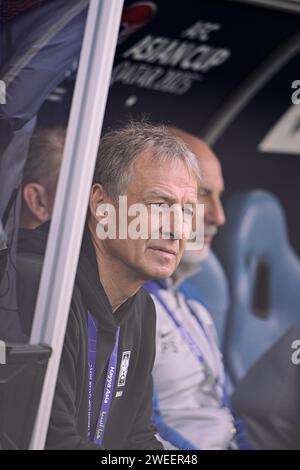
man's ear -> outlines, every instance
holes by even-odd
[[[99,205],[105,202],[107,202],[107,197],[104,189],[102,185],[97,183],[93,185],[91,189],[90,196],[89,207],[91,215],[93,219],[98,219],[99,217],[97,214],[97,209]]]
[[[29,211],[30,211],[32,215],[39,223],[43,223],[47,221],[52,217],[49,211],[49,206],[47,196],[47,192],[44,186],[40,184],[35,182],[31,182],[26,185],[23,189],[23,198]]]

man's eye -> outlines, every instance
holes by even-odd
[[[203,198],[207,197],[208,193],[209,192],[205,189],[201,189],[201,187],[198,191],[198,198]]]
[[[169,207],[168,204],[167,204],[164,202],[154,202],[150,203],[151,206],[158,207],[162,207],[167,208]]]
[[[188,207],[184,207],[183,210],[184,214],[188,216],[193,216],[195,212],[194,208],[190,207],[192,208]]]

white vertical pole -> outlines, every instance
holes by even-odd
[[[45,343],[51,346],[53,351],[47,369],[40,402],[30,446],[31,449],[43,449],[45,443],[65,333],[81,243],[88,201],[104,114],[123,4],[123,0],[91,0],[86,25],[78,72],[67,133],[63,159],[57,189],[54,209],[41,279],[30,343],[32,344]]]

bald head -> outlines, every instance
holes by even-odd
[[[200,191],[199,202],[204,204],[205,239],[205,244],[208,248],[218,228],[225,223],[225,217],[223,207],[220,199],[224,189],[224,184],[220,162],[215,154],[209,146],[201,139],[189,133],[174,127],[170,127],[170,131],[175,135],[181,138],[195,155],[198,159],[199,164],[203,177],[203,184]]]
[[[191,151],[195,154],[198,159],[201,170],[202,168],[203,179],[210,179],[211,173],[214,173],[214,175],[218,180],[222,179],[222,185],[223,187],[223,182],[221,166],[219,161],[217,157],[210,147],[201,139],[192,134],[175,127],[169,127],[170,131],[175,135],[179,137],[187,144]],[[222,190],[224,189],[222,186]]]

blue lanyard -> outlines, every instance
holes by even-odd
[[[107,423],[107,419],[112,400],[114,384],[117,370],[118,348],[120,327],[118,329],[116,335],[116,339],[114,348],[110,358],[106,376],[102,401],[94,438],[94,443],[98,445],[102,445],[104,436],[105,428]],[[88,405],[88,439],[91,440],[91,422],[92,410],[93,394],[95,378],[96,353],[98,329],[98,321],[88,312],[88,328],[89,350],[89,382]]]
[[[190,334],[186,329],[182,323],[180,323],[173,313],[162,298],[159,292],[159,288],[155,282],[148,282],[146,285],[147,289],[154,295],[161,304],[165,311],[171,319],[180,333],[183,339],[186,343],[194,355],[200,363],[207,367],[207,363],[198,344],[194,340]],[[217,389],[218,385],[222,391],[222,396],[221,401],[222,407],[227,407],[228,405],[225,383],[222,383],[220,374],[215,380],[213,384],[215,394],[218,399],[219,395]],[[214,346],[212,343],[211,339],[199,317],[193,310],[190,305],[186,303],[188,308],[190,312],[196,320],[201,328],[209,344],[213,354],[215,361],[216,365],[218,361],[214,352]],[[207,379],[209,374],[204,370]]]

